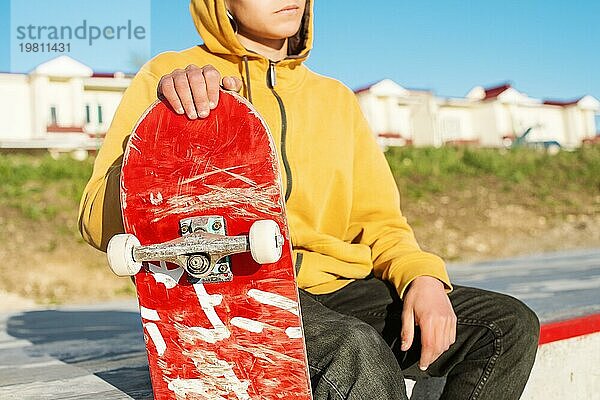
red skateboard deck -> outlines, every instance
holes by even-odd
[[[154,103],[140,119],[130,138],[125,152],[121,175],[121,204],[126,232],[135,235],[143,246],[167,242],[198,229],[193,223],[205,224],[201,230],[229,236],[246,235],[256,220],[273,220],[278,225],[284,240],[281,259],[277,263],[258,265],[249,253],[231,254],[228,265],[215,264],[215,282],[197,281],[180,266],[167,262],[145,262],[135,279],[155,399],[311,399],[309,376],[299,308],[299,303],[276,150],[266,124],[251,105],[239,95],[221,91],[219,106],[205,119],[190,120],[173,112],[161,102]],[[217,282],[218,278],[231,281]]]

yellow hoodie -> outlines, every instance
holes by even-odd
[[[95,162],[93,174],[84,192],[80,209],[80,227],[84,240],[104,251],[108,241],[114,234],[123,232],[118,193],[118,181],[123,152],[128,136],[139,117],[156,98],[157,87],[160,77],[191,64],[202,66],[211,64],[224,76],[239,76],[244,82],[243,94],[249,98],[267,122],[278,146],[287,203],[287,211],[298,276],[298,286],[314,294],[330,293],[357,279],[365,278],[373,271],[376,276],[390,281],[396,286],[401,297],[409,283],[419,275],[433,276],[443,281],[447,292],[453,290],[443,261],[438,257],[420,249],[409,226],[400,211],[397,187],[384,157],[377,145],[352,91],[336,80],[318,75],[302,64],[312,47],[312,1],[308,0],[302,26],[297,35],[289,40],[288,58],[276,63],[246,49],[240,44],[226,15],[225,0],[192,0],[190,6],[192,17],[205,44],[178,52],[166,52],[158,55],[143,66],[126,91]]]

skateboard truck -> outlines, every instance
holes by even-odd
[[[233,278],[228,256],[250,251],[253,259],[260,264],[265,264],[277,262],[281,256],[284,240],[277,224],[271,220],[262,220],[254,222],[249,231],[249,235],[229,236],[225,235],[225,226],[223,218],[219,216],[185,218],[179,222],[181,236],[168,242],[143,246],[133,234],[119,234],[114,236],[108,244],[107,253],[109,265],[112,271],[119,276],[129,276],[137,274],[142,267],[142,262],[161,261],[173,263],[181,267],[192,277],[202,282],[220,282],[229,281]]]
[[[205,282],[210,281],[230,281],[232,278],[229,256],[231,253],[216,250],[209,253],[191,254],[186,257],[187,259],[181,261],[185,262],[187,267],[184,267],[192,277],[201,279]],[[181,236],[208,234],[206,239],[210,239],[209,234],[217,235],[214,240],[222,240],[226,235],[225,222],[222,216],[202,216],[182,219],[179,223]],[[246,252],[249,245],[247,239],[245,242]],[[235,243],[239,249],[243,243]]]

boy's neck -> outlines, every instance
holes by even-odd
[[[279,61],[283,59],[287,56],[287,47],[288,39],[276,39],[252,38],[251,35],[238,33],[237,36],[240,43],[247,49],[263,56],[273,61]]]

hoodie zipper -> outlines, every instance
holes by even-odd
[[[291,195],[292,185],[292,176],[291,169],[287,155],[286,145],[287,127],[287,117],[285,108],[281,98],[274,88],[276,84],[276,74],[275,67],[276,63],[272,61],[269,61],[269,66],[267,74],[267,84],[277,101],[280,110],[281,118],[281,154],[284,167],[286,174],[286,182],[285,201],[287,201]]]

